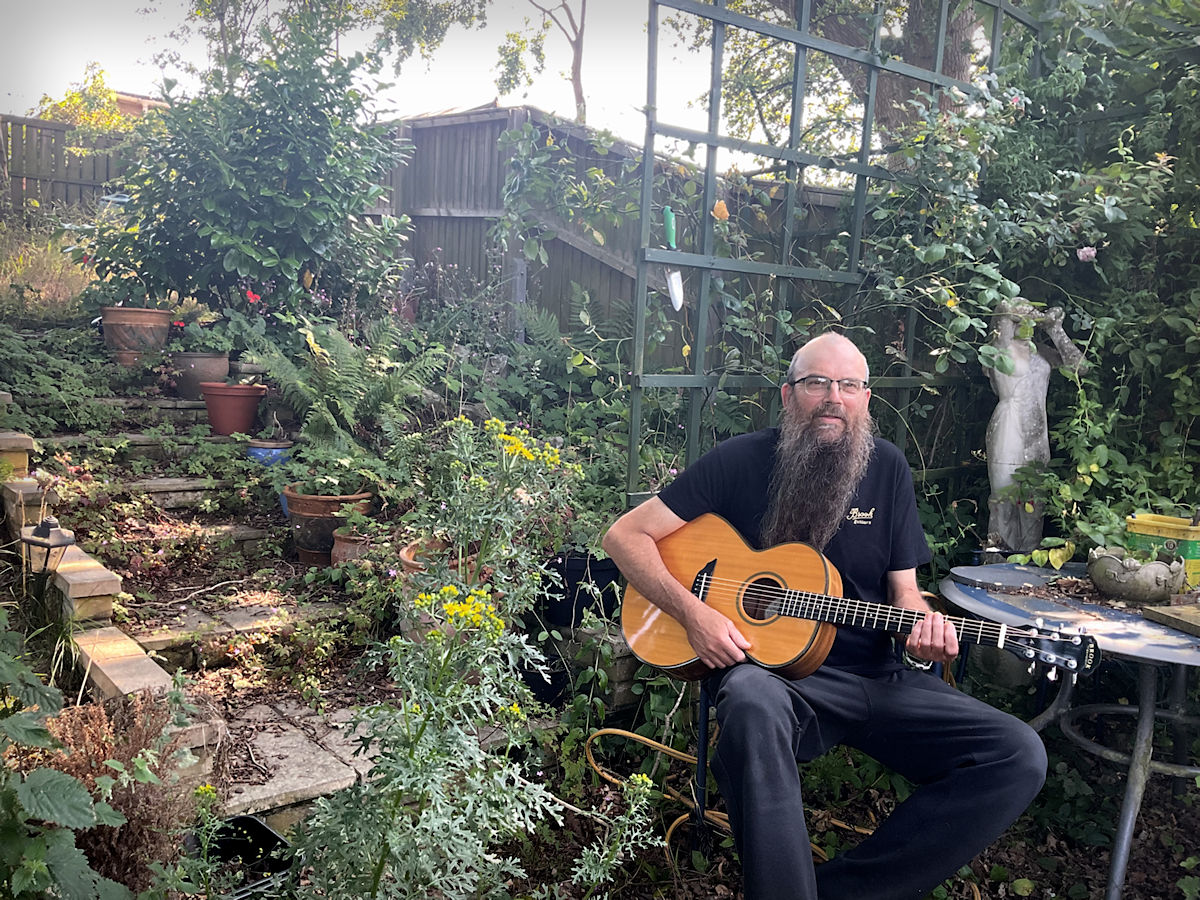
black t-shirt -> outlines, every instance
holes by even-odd
[[[932,559],[918,517],[910,467],[897,447],[877,437],[872,458],[843,523],[823,551],[842,576],[844,596],[877,603],[888,603],[887,572],[914,568]],[[759,534],[767,506],[769,483],[780,430],[771,428],[724,441],[686,470],[660,493],[661,500],[678,516],[688,522],[707,512],[716,513],[728,521],[753,548],[762,549]],[[825,665],[848,669],[874,668],[895,660],[888,632],[842,625]]]

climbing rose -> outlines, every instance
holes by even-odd
[[[729,213],[726,204],[723,200],[717,200],[714,204],[712,211],[712,216],[719,221],[724,221],[729,219]]]
[[[1095,260],[1098,252],[1094,246],[1085,246],[1077,249],[1076,254],[1080,262],[1091,262]]]

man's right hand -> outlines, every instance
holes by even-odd
[[[698,657],[706,666],[716,669],[724,668],[743,662],[746,657],[744,650],[750,649],[751,644],[740,632],[729,618],[717,610],[698,600],[687,609],[683,623],[689,643],[696,652]]]

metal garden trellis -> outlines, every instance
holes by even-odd
[[[815,34],[809,25],[820,0],[795,0],[793,28],[755,19],[728,9],[725,0],[649,0],[646,129],[643,151],[639,249],[637,262],[629,446],[626,491],[630,505],[648,496],[640,490],[638,460],[642,435],[644,391],[685,389],[689,394],[686,461],[691,464],[699,454],[703,394],[718,385],[753,391],[777,385],[762,375],[720,375],[707,370],[708,326],[714,274],[725,272],[778,278],[780,303],[786,307],[798,282],[808,281],[829,284],[849,294],[862,285],[866,274],[861,267],[862,239],[872,180],[899,182],[906,177],[872,161],[877,98],[881,76],[902,77],[926,85],[932,93],[953,88],[972,94],[971,83],[942,73],[952,0],[938,0],[933,68],[922,68],[882,52],[884,13],[908,6],[909,0],[875,0],[868,18],[872,35],[867,49],[848,46]],[[705,214],[697,251],[657,248],[651,243],[652,223],[664,202],[655,196],[656,145],[660,139],[682,140],[705,148],[701,210],[711,210],[716,199],[718,150],[743,151],[784,165],[782,223],[777,236],[776,261],[738,260],[714,255],[714,220]],[[729,28],[741,29],[791,46],[790,122],[786,146],[751,141],[721,133],[721,118],[725,41]],[[664,10],[693,15],[711,29],[711,60],[707,129],[702,131],[661,121],[658,114],[660,16]],[[855,157],[841,160],[815,154],[804,147],[804,104],[808,87],[809,53],[818,52],[863,66],[866,72],[861,131]],[[791,264],[797,233],[794,225],[807,166],[834,169],[854,179],[846,267],[840,270]],[[646,372],[646,321],[650,291],[648,274],[655,265],[694,270],[699,276],[690,367],[687,375]],[[1008,0],[973,0],[977,21],[990,24],[986,44],[989,68],[998,61],[1006,23],[1015,23],[1040,37],[1035,18]],[[904,376],[874,379],[873,386],[908,390],[931,382],[906,367]],[[911,359],[916,311],[910,309],[904,358]]]

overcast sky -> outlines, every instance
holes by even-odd
[[[6,32],[5,51],[0,57],[0,112],[23,115],[45,94],[59,99],[71,85],[82,81],[88,61],[97,62],[105,72],[108,85],[116,90],[156,96],[163,75],[152,62],[155,53],[173,46],[167,36],[184,21],[185,0],[0,0]],[[586,27],[584,85],[590,123],[640,143],[644,130],[647,3],[643,0],[594,0]],[[494,77],[496,49],[506,31],[517,28],[533,10],[522,0],[498,0],[491,10],[486,31],[453,30],[430,64],[418,58],[408,60],[382,104],[402,115],[481,105],[497,98]],[[705,61],[662,51],[663,76],[659,80],[660,107],[674,109],[674,122],[701,127],[704,113],[685,110],[685,102],[701,92],[706,82]],[[520,93],[501,98],[502,105],[528,104],[569,117],[574,116],[574,101],[569,82],[560,74],[570,66],[565,41],[556,32],[547,37],[548,69],[526,95]],[[176,48],[196,64],[205,60],[203,45]]]

